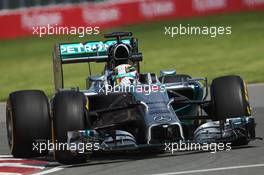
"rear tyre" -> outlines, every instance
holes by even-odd
[[[215,118],[215,120],[219,120],[224,121],[228,118],[232,118],[244,116],[250,116],[251,114],[251,109],[249,104],[247,90],[244,81],[238,76],[224,76],[214,79],[212,82],[211,89],[212,107],[213,115]]]
[[[63,91],[56,94],[54,98],[53,105],[53,143],[62,144],[67,144],[67,131],[82,130],[86,129],[86,123],[90,124],[86,120],[86,115],[87,111],[85,105],[86,107],[86,99],[83,93],[75,91]],[[57,161],[63,164],[73,164],[82,163],[86,162],[87,156],[84,154],[74,154],[68,150],[60,148],[61,149],[54,150],[54,154],[56,161]],[[87,126],[88,129],[90,126]]]
[[[26,158],[44,156],[49,152],[47,151],[41,152],[34,147],[33,146],[37,140],[42,140],[46,142],[50,137],[50,126],[49,109],[49,105],[48,100],[44,92],[36,90],[25,90],[23,91],[17,91],[10,94],[7,102],[6,113],[6,119],[7,133],[9,146],[11,150],[11,154],[15,157],[20,158]]]

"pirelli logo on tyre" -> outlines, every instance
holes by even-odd
[[[245,99],[247,103],[247,111],[248,115],[251,115],[252,111],[252,108],[250,106],[248,94],[247,85],[245,81],[244,82],[244,91]]]

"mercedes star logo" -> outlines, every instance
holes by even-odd
[[[171,117],[167,116],[155,116],[154,119],[155,121],[160,122],[167,122],[171,121]]]

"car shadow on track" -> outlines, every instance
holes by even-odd
[[[147,159],[155,159],[169,157],[184,156],[196,154],[208,153],[211,151],[178,151],[173,154],[169,152],[163,153],[143,152],[136,152],[130,153],[126,152],[114,153],[103,153],[92,155],[87,163],[78,164],[66,166],[63,168],[70,168],[86,166],[100,165],[127,162],[140,160]],[[232,149],[244,149],[253,148],[257,146],[247,145],[245,146],[240,146],[232,147]]]

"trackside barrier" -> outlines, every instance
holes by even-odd
[[[214,14],[235,12],[244,11],[249,11],[264,10],[264,0],[137,0],[129,1],[115,3],[108,2],[96,3],[86,3],[79,5],[68,5],[40,7],[26,9],[22,9],[6,11],[0,11],[0,39],[6,39],[33,35],[33,27],[40,26],[48,26],[48,25],[57,27],[61,26],[68,27],[89,26],[93,27],[97,26],[101,29],[131,24],[168,19],[186,18],[187,17],[212,15]]]

